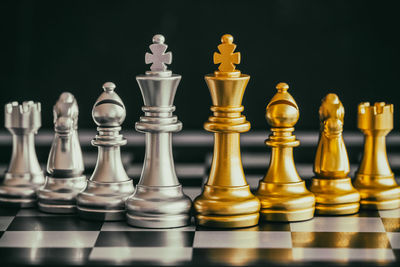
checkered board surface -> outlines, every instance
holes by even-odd
[[[196,227],[193,223],[188,227],[164,230],[135,228],[129,226],[124,222],[101,222],[81,220],[74,215],[53,215],[39,212],[35,209],[12,209],[0,208],[0,267],[7,264],[90,265],[230,265],[318,265],[322,262],[337,265],[360,263],[370,265],[387,265],[400,266],[400,209],[387,211],[365,211],[349,216],[326,217],[318,216],[309,221],[293,223],[262,223],[255,227],[231,230]],[[206,133],[188,132],[174,136],[174,155],[177,172],[186,194],[193,198],[199,194],[209,171],[212,155],[212,135]],[[242,154],[245,173],[250,186],[254,190],[267,169],[269,160],[269,149],[265,148],[263,140],[267,137],[267,133],[256,132],[242,136]],[[299,174],[309,183],[312,174],[312,164],[318,137],[316,133],[301,132],[296,134],[302,143],[294,152]],[[128,145],[122,148],[123,162],[129,176],[137,182],[141,171],[144,149],[144,140],[142,135],[126,134]],[[362,150],[362,134],[350,133],[345,138],[353,175],[358,163]],[[97,155],[96,150],[88,145],[95,132],[81,132],[81,143],[84,155],[87,176],[93,171]],[[395,173],[400,173],[400,135],[391,135],[387,138],[389,159]],[[42,163],[46,162],[52,138],[52,132],[41,132],[36,140],[38,158]],[[11,145],[9,135],[3,131],[0,135],[0,147],[3,151],[0,160],[0,168],[6,169],[11,153]]]

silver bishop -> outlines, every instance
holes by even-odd
[[[99,97],[93,107],[92,112],[92,117],[97,126],[98,133],[92,141],[92,145],[98,147],[98,157],[95,169],[92,175],[88,180],[85,190],[77,195],[77,208],[79,216],[83,218],[89,219],[111,221],[125,220],[125,201],[134,191],[133,181],[127,175],[121,160],[120,146],[124,145],[128,142],[120,133],[121,125],[125,119],[126,113],[125,107],[121,99],[115,92],[115,83],[108,82],[103,85],[104,92]]]

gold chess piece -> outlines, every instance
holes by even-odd
[[[394,176],[389,164],[386,152],[386,135],[393,129],[393,105],[382,102],[375,103],[372,107],[368,102],[358,104],[358,127],[364,134],[364,150],[362,160],[356,175],[356,179],[353,185],[359,190],[361,197],[361,208],[382,210],[387,209],[394,209],[400,207],[400,188],[395,181]]]
[[[227,34],[221,37],[221,43],[218,47],[220,53],[214,53],[214,64],[220,64],[219,70],[205,76],[205,80],[210,91],[213,104],[211,108],[213,114],[204,125],[205,130],[214,133],[214,148],[212,164],[208,181],[204,186],[202,194],[195,199],[194,204],[196,214],[195,218],[198,224],[204,226],[228,228],[247,227],[257,225],[259,218],[260,202],[250,191],[249,186],[246,181],[242,165],[240,150],[240,133],[249,131],[251,125],[241,113],[245,109],[241,104],[245,89],[250,77],[235,69],[235,64],[240,64],[240,52],[234,53],[236,46],[231,35]]]
[[[264,177],[260,182],[256,195],[261,200],[261,220],[274,221],[286,221],[286,222],[307,220],[313,218],[315,206],[315,198],[313,194],[306,189],[305,183],[298,175],[293,158],[293,147],[297,147],[300,143],[292,133],[299,118],[299,109],[294,99],[287,91],[289,87],[286,83],[280,83],[276,86],[277,92],[268,105],[266,109],[266,117],[267,121],[272,127],[271,129],[272,133],[265,142],[272,150],[269,169]]]
[[[344,108],[337,95],[332,93],[327,95],[323,100],[319,110],[320,124],[320,133],[314,165],[314,172],[316,176],[313,177],[310,191],[314,193],[316,198],[316,213],[330,215],[341,215],[358,213],[359,208],[360,194],[354,188],[348,175],[350,171],[350,166],[348,156],[342,134],[343,130]]]

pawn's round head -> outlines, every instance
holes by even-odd
[[[287,91],[289,87],[286,83],[279,83],[276,87],[277,91],[278,91],[268,105],[266,111],[266,118],[268,123],[273,127],[280,128],[293,127],[297,122],[299,118],[299,110],[297,105],[295,101],[291,95]]]
[[[92,115],[93,119],[98,126],[103,127],[119,127],[124,121],[126,116],[126,112],[125,107],[121,99],[114,91],[116,87],[114,83],[110,82],[106,82],[103,86],[104,91],[97,100],[93,107],[92,111]]]

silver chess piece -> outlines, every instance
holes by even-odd
[[[151,71],[147,71],[145,75],[136,76],[144,101],[143,109],[144,114],[135,125],[137,131],[145,133],[146,146],[144,164],[140,180],[133,195],[126,202],[128,225],[150,228],[168,228],[184,226],[190,224],[191,199],[183,194],[182,186],[179,182],[176,175],[172,153],[171,138],[171,133],[181,131],[182,123],[172,114],[175,109],[173,102],[178,85],[181,79],[180,75],[174,74],[166,68],[166,64],[170,64],[172,60],[171,52],[165,53],[167,46],[162,35],[155,35],[150,49],[154,54],[146,53],[145,60],[147,64],[152,63]]]
[[[78,137],[77,126],[79,112],[77,102],[74,96],[68,92],[64,92],[60,96],[53,108],[54,124],[55,135],[49,155],[47,165],[47,172],[46,181],[44,187],[40,188],[37,193],[38,197],[38,206],[41,211],[52,213],[74,213],[76,210],[76,195],[83,190],[86,184],[86,176],[83,175],[84,167],[82,153]]]
[[[124,145],[128,142],[119,132],[126,115],[125,107],[120,97],[114,92],[115,84],[108,82],[103,85],[104,92],[99,97],[93,107],[92,112],[93,119],[97,125],[97,129],[98,133],[92,141],[92,145],[98,147],[98,157],[95,169],[92,175],[88,180],[85,190],[78,194],[77,199],[77,210],[80,217],[88,219],[111,221],[125,220],[125,201],[134,191],[133,181],[127,175],[121,160],[120,146]]]
[[[31,207],[36,206],[36,189],[44,183],[45,179],[37,158],[35,148],[34,137],[41,125],[41,106],[39,102],[27,101],[20,104],[17,102],[12,102],[5,105],[5,126],[12,135],[12,141],[13,145],[11,161],[0,186],[0,204],[4,206]]]

